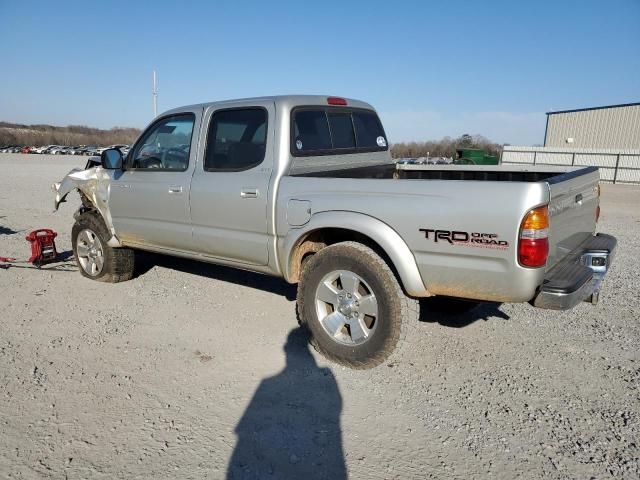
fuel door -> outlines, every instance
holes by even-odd
[[[306,200],[300,200],[292,199],[288,201],[287,210],[287,221],[290,226],[301,226],[307,223],[311,217],[311,202]]]

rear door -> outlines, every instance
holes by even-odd
[[[201,144],[204,148],[203,160],[195,171],[191,187],[191,213],[194,241],[197,251],[209,256],[247,264],[264,265],[268,264],[268,244],[269,238],[267,226],[268,192],[274,161],[275,104],[271,101],[257,101],[233,108],[209,107],[204,113],[203,127],[201,133]]]
[[[198,136],[196,130],[202,115],[201,108],[161,117],[149,127],[132,148],[125,162],[125,170],[116,173],[111,185],[109,205],[116,233],[125,244],[157,247],[176,250],[193,250],[189,201],[190,182],[195,168]]]

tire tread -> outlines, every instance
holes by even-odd
[[[88,211],[81,214],[77,219],[72,230],[72,242],[74,255],[81,274],[90,279],[107,283],[116,283],[129,280],[133,277],[135,264],[135,255],[133,250],[126,248],[116,248],[110,247],[107,243],[111,236],[108,231],[101,216],[96,211]],[[89,228],[97,234],[102,244],[105,257],[104,262],[103,273],[96,277],[92,277],[85,273],[80,264],[77,257],[76,246],[76,238],[80,231],[85,228]]]
[[[400,321],[400,328],[392,328],[392,336],[384,343],[383,348],[363,360],[354,359],[338,356],[328,350],[316,339],[314,335],[310,335],[310,344],[322,355],[334,362],[355,369],[368,369],[379,365],[389,358],[396,349],[398,343],[405,344],[407,332],[415,329],[418,323],[420,312],[419,302],[405,294],[398,280],[389,266],[376,252],[367,246],[353,241],[348,241],[332,245],[313,255],[303,266],[297,292],[297,314],[299,324],[309,329],[304,318],[305,299],[304,299],[307,280],[309,275],[325,257],[336,253],[340,250],[346,250],[348,254],[355,257],[380,273],[384,283],[393,293],[394,298],[399,302],[399,319],[391,319],[391,321]]]

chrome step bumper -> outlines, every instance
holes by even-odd
[[[602,282],[614,258],[617,241],[614,236],[603,234],[597,234],[587,240],[578,248],[565,257],[562,261],[546,274],[545,278],[537,294],[531,302],[536,307],[548,309],[563,310],[572,308],[583,301],[588,301],[595,305],[598,301]]]

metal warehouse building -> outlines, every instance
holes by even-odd
[[[625,104],[551,112],[547,112],[547,122],[544,145],[546,147],[566,147],[578,149],[585,148],[628,149],[640,149],[640,103]]]

